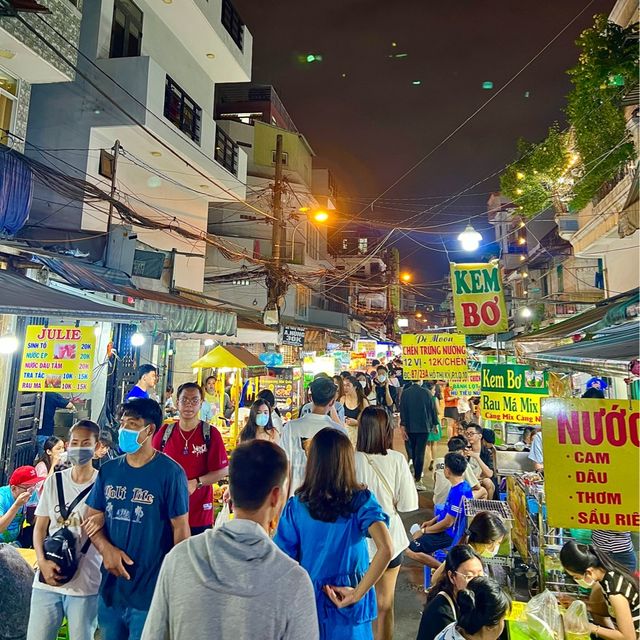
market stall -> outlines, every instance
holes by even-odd
[[[240,428],[240,409],[243,387],[253,386],[257,389],[259,377],[266,372],[266,367],[256,356],[242,347],[218,345],[191,365],[197,374],[198,383],[202,384],[204,370],[215,370],[218,374],[216,385],[216,396],[218,400],[218,407],[224,407],[226,388],[229,387],[229,393],[234,409],[232,418],[229,423],[222,418],[215,426],[219,428],[228,449],[233,449],[236,444]]]
[[[291,420],[296,412],[302,404],[302,368],[293,366],[284,366],[280,367],[268,367],[267,373],[259,378],[259,390],[268,389],[273,392],[276,402],[276,406],[281,414],[283,421]]]

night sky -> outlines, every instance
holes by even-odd
[[[316,2],[233,0],[254,38],[253,81],[274,85],[299,130],[306,136],[317,155],[315,166],[328,166],[335,174],[342,197],[339,203],[341,216],[354,216],[452,131],[492,94],[481,87],[484,81],[493,81],[494,93],[551,40],[588,4],[587,0],[520,2],[513,0],[435,2],[426,0],[320,0]],[[469,217],[486,241],[494,239],[485,215],[488,192],[499,189],[497,175],[445,207],[437,203],[486,177],[514,159],[517,138],[541,139],[554,121],[563,122],[563,109],[570,84],[565,71],[577,62],[576,36],[591,24],[594,14],[610,12],[615,0],[594,0],[566,32],[474,119],[371,209],[361,215],[371,218],[401,220],[429,208],[415,220],[422,224],[456,223],[442,228],[449,249],[457,246],[452,233],[462,231]],[[400,248],[402,267],[414,273],[418,288],[442,278],[448,266],[439,235],[411,234],[416,240],[441,251],[428,251],[410,239],[394,236]],[[310,53],[323,55],[322,62],[303,64],[297,58]],[[450,254],[451,259],[461,261],[462,255]],[[388,58],[406,52],[405,58]]]

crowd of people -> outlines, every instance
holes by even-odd
[[[491,435],[474,420],[473,402],[454,405],[446,382],[404,382],[399,360],[386,366],[376,362],[370,371],[316,376],[309,386],[309,397],[296,419],[284,422],[270,389],[258,393],[230,457],[214,420],[230,408],[216,405],[216,377],[207,378],[204,387],[189,381],[164,397],[164,407],[148,395],[157,383],[157,371],[146,364],[121,408],[117,444],[91,420],[78,420],[70,429],[66,445],[52,434],[44,441],[35,466],[18,467],[0,492],[0,535],[6,544],[0,545],[0,601],[12,614],[0,619],[0,631],[12,624],[12,638],[55,640],[65,618],[70,640],[93,640],[97,627],[103,640],[173,640],[204,637],[325,640],[393,638],[395,587],[404,556],[435,569],[416,640],[495,640],[501,635],[512,601],[486,571],[485,560],[496,555],[507,533],[506,524],[493,512],[480,512],[467,528],[461,513],[463,499],[494,497],[496,488]],[[569,542],[559,556],[567,572],[581,585],[595,589],[610,609],[592,629],[601,639],[622,640],[634,639],[640,617],[637,579],[598,548]],[[434,483],[434,518],[406,530],[400,514],[418,510],[427,450]],[[233,516],[215,522],[212,486],[228,479],[227,510]],[[14,548],[33,544],[38,567],[34,575]],[[438,459],[433,445],[446,433],[448,453]],[[397,431],[404,439],[407,456],[392,447]],[[35,525],[25,528],[29,506],[35,509]]]

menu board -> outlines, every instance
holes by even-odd
[[[29,325],[26,330],[18,387],[20,391],[77,393],[86,393],[91,390],[92,370],[95,347],[94,327],[80,327]]]
[[[450,382],[466,380],[468,375],[468,362],[465,336],[458,334],[438,333],[436,334],[405,334],[401,336],[403,367],[403,376],[405,380],[422,380],[431,379],[446,380]]]

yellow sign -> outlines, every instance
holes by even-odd
[[[92,370],[95,346],[95,337],[93,327],[81,327],[29,325],[26,331],[19,382],[19,391],[49,392],[86,393],[91,390]]]
[[[482,335],[508,331],[508,319],[499,264],[493,262],[477,264],[458,264],[452,263],[450,268],[453,299],[457,330],[463,334]]]
[[[481,370],[481,414],[484,419],[530,425],[539,425],[541,418],[540,409],[541,399],[548,396],[547,373],[536,371],[525,365],[497,364],[483,364]]]
[[[450,383],[454,381],[466,381],[468,373],[467,360],[467,353],[465,335],[442,333],[440,334],[402,334],[401,339],[403,354],[403,377],[407,380],[434,379],[448,380]]]
[[[361,371],[365,371],[367,368],[367,358],[366,353],[362,352],[362,353],[351,352],[351,357],[350,361],[349,370],[354,372]]]
[[[367,359],[375,359],[377,350],[377,342],[374,340],[356,340],[356,353],[365,353]]]
[[[559,527],[621,531],[637,531],[640,527],[640,489],[637,480],[640,473],[639,431],[640,415],[640,400],[619,400],[548,398],[542,404],[542,427],[546,496],[549,525]]]

